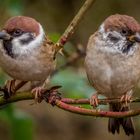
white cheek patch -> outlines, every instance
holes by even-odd
[[[99,28],[99,32],[101,33],[105,33],[104,24],[101,24]]]
[[[45,35],[42,27],[39,23],[40,32],[38,36],[33,40],[27,44],[22,44],[20,40],[24,40],[28,38],[28,35],[26,33],[21,36],[16,38],[12,40],[12,42],[13,50],[12,48],[13,53],[15,56],[26,55],[30,54],[32,51],[41,46],[42,43],[44,39],[44,37]]]
[[[14,42],[18,42],[20,40],[24,40],[28,39],[29,36],[28,33],[24,33],[24,34],[20,36],[15,38],[14,41]]]
[[[109,42],[110,41],[108,37],[110,33],[111,34],[115,37],[121,39],[119,40],[125,41],[126,39],[126,38],[122,36],[119,32],[115,31],[110,31],[106,32],[104,28],[104,24],[102,24],[99,29],[99,31],[102,35],[103,40],[105,40]]]
[[[122,34],[116,31],[110,31],[106,32],[104,28],[104,24],[102,24],[99,29],[99,33],[101,34],[101,38],[98,38],[97,44],[98,43],[100,42],[100,46],[102,47],[98,48],[108,52],[115,53],[123,53],[124,48],[125,49],[127,42],[126,37],[121,35]],[[138,45],[137,44],[133,44],[133,45],[127,53],[124,54],[134,55],[133,54],[136,49]],[[115,42],[111,41],[109,36],[110,34],[117,38],[119,39]]]
[[[119,32],[113,31],[109,31],[111,32],[108,32],[105,39],[106,39],[106,45],[116,50],[121,51],[122,51],[122,47],[125,46],[125,45],[127,42],[126,38],[122,36]],[[115,42],[111,41],[109,37],[109,34],[113,34],[113,36],[114,36],[119,39],[117,40],[119,41]]]

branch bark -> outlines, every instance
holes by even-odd
[[[74,106],[77,105],[85,104],[89,105],[90,104],[90,100],[88,99],[78,99],[62,98],[61,100],[57,99],[55,101],[55,105],[59,108],[63,109],[63,110],[78,114],[83,115],[89,116],[102,117],[122,118],[126,117],[135,116],[140,114],[140,109],[136,110],[132,110],[124,112],[118,112],[104,111],[93,109],[88,109],[77,106]],[[11,103],[23,100],[30,100],[34,99],[34,96],[29,92],[21,92],[23,93],[18,93],[12,96],[8,99],[5,100],[3,97],[0,97],[0,106],[2,106]],[[104,104],[104,105],[109,103],[120,102],[120,99],[118,98],[114,99],[99,99],[99,104]],[[131,102],[140,102],[140,98],[135,98],[134,100],[133,98]],[[69,105],[71,104],[75,104],[75,105]]]
[[[82,115],[91,116],[100,117],[104,117],[108,118],[106,117],[117,118],[122,118],[135,116],[140,114],[140,109],[136,110],[132,110],[124,112],[115,112],[107,111],[103,111],[92,109],[88,109],[75,106],[70,105],[58,100],[56,100],[56,106],[64,110],[74,113]]]
[[[69,104],[90,104],[90,99],[74,99],[66,98],[62,98],[62,100],[61,101],[66,103]],[[109,98],[107,99],[99,99],[99,101],[98,101],[100,105],[106,105],[110,103],[116,103],[121,102],[120,99],[121,98]],[[140,98],[134,98],[133,100],[132,98],[130,102],[132,103],[136,103],[140,102]]]
[[[86,0],[85,2],[79,11],[68,26],[67,28],[58,41],[55,45],[56,53],[61,49],[72,35],[74,32],[77,26],[87,11],[92,5],[95,1],[96,0]]]

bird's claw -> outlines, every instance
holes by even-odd
[[[15,90],[15,81],[17,80],[12,79],[14,80],[10,80],[6,81],[6,83],[2,90],[4,93],[4,98],[7,99],[11,97],[13,94],[14,96]]]
[[[39,103],[42,102],[43,99],[47,102],[53,105],[54,107],[56,99],[61,99],[60,94],[58,91],[58,89],[62,86],[55,86],[53,87],[49,88],[51,89],[45,90],[45,88],[41,87],[37,87],[32,90],[31,92],[35,97],[35,103]]]
[[[126,95],[122,95],[120,99],[121,102],[125,102],[126,105],[131,102],[132,95],[130,95],[124,94]]]
[[[90,105],[94,107],[97,107],[99,105],[98,100],[98,95],[97,94],[93,94],[90,99]]]
[[[58,91],[59,88],[61,88],[61,86],[55,86],[46,91],[46,94],[43,95],[44,100],[49,103],[53,106],[55,105],[57,99],[60,100],[61,100],[60,94],[61,95]]]
[[[39,103],[42,102],[43,99],[42,96],[44,89],[43,87],[34,87],[36,88],[32,89],[31,93],[34,95],[35,103]]]

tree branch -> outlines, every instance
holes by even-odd
[[[136,110],[132,110],[123,112],[115,112],[107,111],[103,111],[92,109],[88,109],[75,106],[70,105],[58,100],[56,100],[56,106],[64,110],[74,113],[82,115],[90,116],[101,117],[105,117],[118,118],[122,118],[135,116],[140,114],[140,109]]]
[[[55,47],[56,50],[56,53],[62,48],[74,32],[77,26],[83,17],[86,12],[91,6],[95,1],[96,0],[86,0],[85,2],[79,11],[68,26],[67,28],[58,41],[55,45],[56,49]]]
[[[74,106],[76,105],[87,104],[89,105],[90,104],[90,100],[88,99],[77,99],[61,98],[63,99],[55,98],[57,99],[53,100],[54,103],[52,104],[62,109],[70,112],[83,115],[99,117],[106,117],[121,118],[133,116],[139,115],[140,113],[140,109],[136,110],[132,110],[124,112],[119,112],[103,111],[92,109],[88,109],[77,106]],[[74,32],[78,24],[86,12],[88,10],[95,0],[86,0],[84,4],[81,8],[78,13],[71,22],[63,34],[55,45],[56,47],[56,53],[62,48]],[[34,96],[29,92],[23,92],[21,93],[17,93],[9,98],[8,99],[4,99],[1,95],[0,100],[0,106],[2,106],[11,103],[23,100],[29,100],[34,99]],[[120,102],[120,99],[116,98],[118,99],[101,99],[99,100],[99,104],[105,104],[105,105],[109,103]],[[132,102],[140,102],[140,99],[138,98],[134,99],[133,98]],[[17,86],[16,90],[22,86],[20,83],[19,86]],[[74,60],[77,59],[78,56],[77,55],[74,59]],[[43,99],[49,102],[46,98]],[[47,91],[44,91],[44,95],[45,93]],[[76,104],[74,105],[70,105],[71,104]],[[70,62],[73,61],[72,59]],[[45,96],[47,97],[48,95]],[[53,97],[52,99],[54,99]]]
[[[55,105],[59,108],[63,109],[63,110],[78,114],[83,115],[89,116],[102,117],[106,117],[121,118],[133,116],[139,115],[140,113],[140,109],[136,110],[132,110],[124,112],[118,112],[104,111],[93,109],[88,109],[77,106],[74,106],[76,105],[87,104],[89,105],[90,104],[90,100],[88,99],[77,99],[63,98],[61,99],[56,99],[55,101]],[[23,100],[29,100],[34,99],[34,96],[29,92],[21,92],[23,93],[18,93],[12,96],[8,99],[4,99],[3,97],[0,97],[0,106],[2,106],[11,103]],[[104,104],[104,105],[109,103],[120,102],[120,99],[118,98],[114,98],[116,99],[99,99],[99,104]],[[140,98],[135,98],[134,100],[133,98],[131,102],[140,102]],[[74,105],[70,105],[71,104],[76,104]]]
[[[62,98],[61,101],[66,103],[69,104],[90,104],[90,99],[76,99],[66,98]],[[106,105],[110,103],[116,103],[121,102],[120,99],[121,98],[110,98],[106,99],[99,99],[98,102],[100,105]],[[132,98],[130,102],[132,103],[136,103],[140,102],[140,98],[134,98],[133,100]],[[122,103],[124,102],[123,100]]]

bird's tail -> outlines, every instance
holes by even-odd
[[[128,136],[132,134],[133,136],[134,134],[134,127],[133,123],[132,118],[109,118],[108,127],[108,131],[112,133],[112,134],[119,133],[120,129],[120,126],[122,126],[126,135],[128,135]],[[127,105],[122,104],[118,103],[112,103],[114,104],[110,104],[110,111],[114,111],[115,113],[115,111],[122,112],[127,111],[129,110],[129,106]]]

